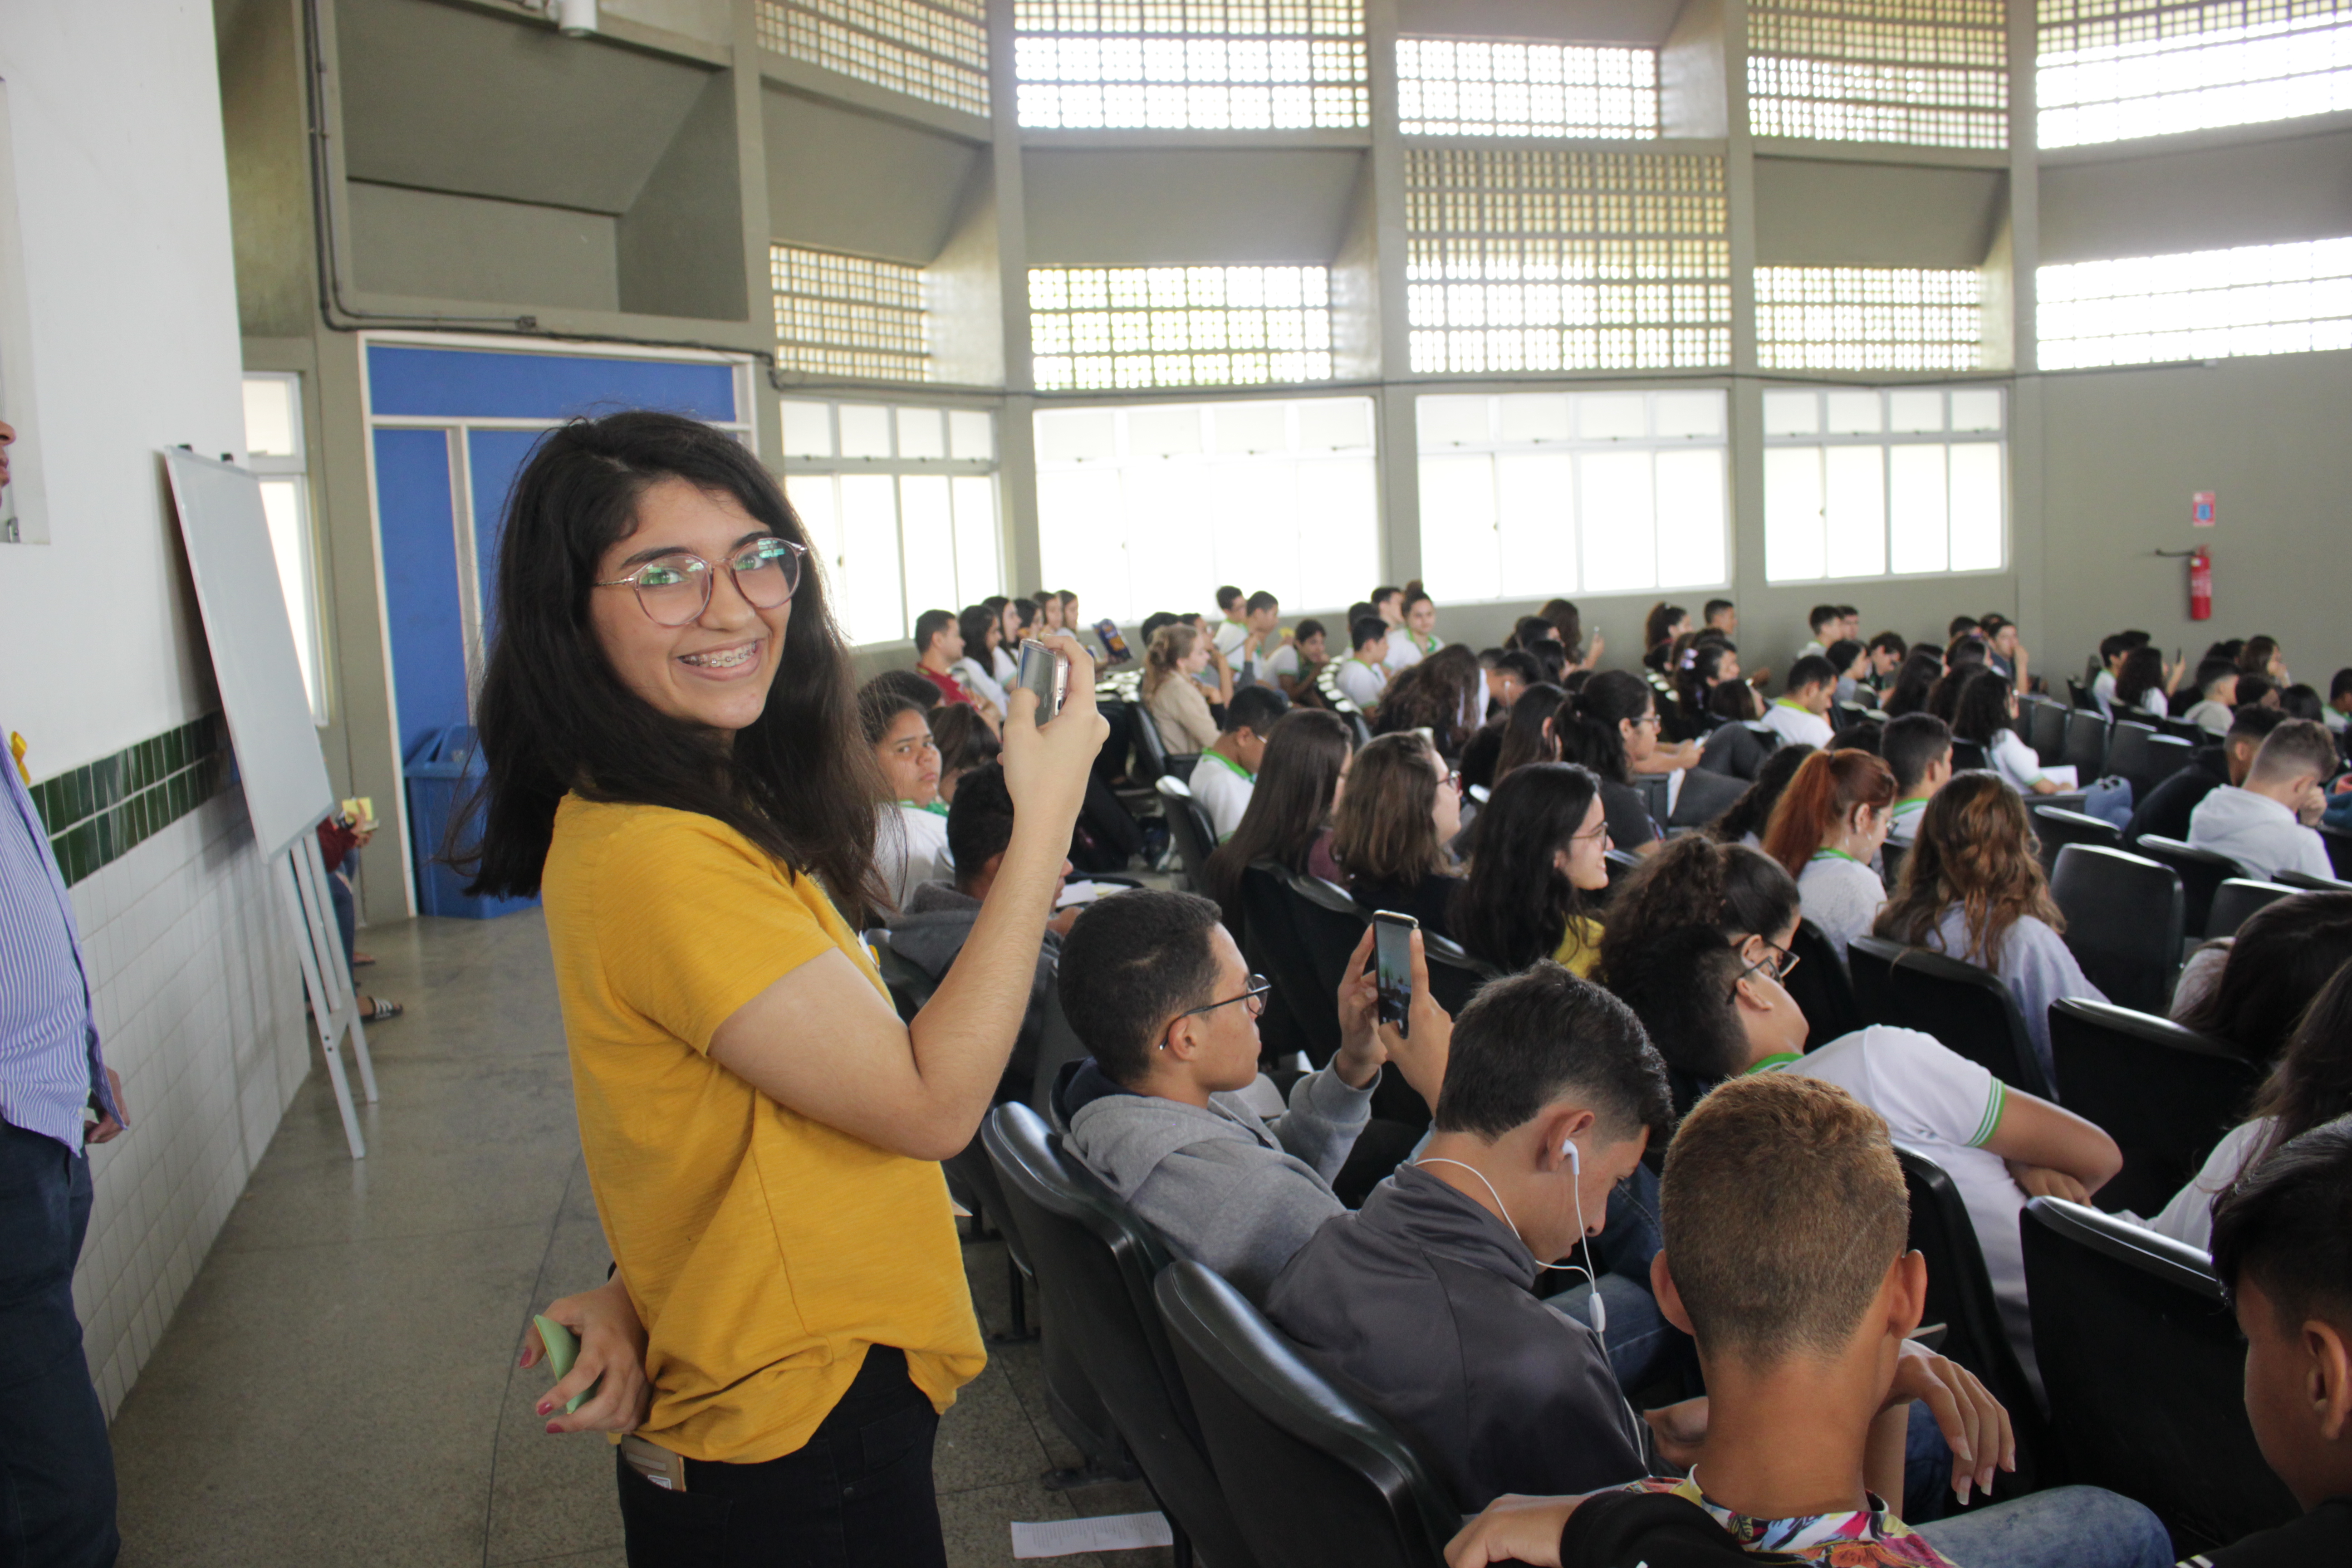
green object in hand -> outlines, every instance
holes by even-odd
[[[560,1381],[569,1373],[577,1357],[579,1342],[566,1328],[543,1315],[536,1315],[533,1320],[547,1352],[547,1363],[555,1381]],[[589,1388],[572,1397],[564,1406],[565,1414],[574,1413],[582,1403],[593,1392],[596,1385],[593,1383]]]

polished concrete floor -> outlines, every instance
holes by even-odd
[[[543,924],[535,910],[488,922],[427,920],[362,933],[380,964],[362,973],[370,990],[407,1004],[407,1016],[369,1030],[382,1100],[363,1112],[368,1157],[350,1160],[327,1081],[316,1064],[151,1361],[121,1407],[114,1426],[125,1564],[270,1568],[342,1563],[450,1568],[520,1563],[615,1568],[625,1562],[607,1444],[593,1435],[551,1439],[531,1413],[545,1373],[514,1368],[521,1333],[538,1305],[603,1279],[608,1260],[583,1168]],[[1046,1415],[1034,1342],[992,1347],[992,1363],[941,1423],[935,1469],[950,1563],[965,1568],[1012,1563],[1008,1521],[1137,1511],[1153,1506],[1139,1484],[1050,1492],[1041,1477],[1077,1458]],[[1005,1269],[1000,1242],[967,1243],[966,1267],[985,1326],[1006,1326]],[[1161,1568],[1168,1552],[1109,1553],[1106,1568]]]

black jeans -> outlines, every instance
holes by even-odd
[[[48,1137],[0,1121],[0,1568],[105,1568],[117,1561],[116,1482],[104,1415],[88,1370],[72,1297],[72,1277],[87,1227],[92,1192],[87,1158]]]
[[[912,1384],[900,1349],[870,1347],[857,1377],[803,1449],[756,1465],[686,1460],[686,1490],[673,1493],[642,1478],[616,1453],[617,1481],[630,1568],[945,1568],[945,1556],[933,1484],[932,1456],[938,1419],[929,1397]]]

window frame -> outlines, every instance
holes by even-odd
[[[254,383],[275,383],[288,389],[291,454],[245,453],[247,465],[266,492],[280,485],[294,502],[295,577],[301,586],[305,604],[288,603],[289,619],[298,636],[298,653],[306,636],[309,647],[305,682],[314,727],[325,729],[333,720],[327,595],[324,591],[309,464],[308,404],[302,372],[248,370],[241,372],[240,388]],[[285,562],[279,562],[281,589],[289,585]]]
[[[1759,404],[1763,577],[1769,586],[2001,575],[2014,569],[2011,387],[2005,383],[1931,383],[1884,385],[1769,385],[1763,388]],[[1876,572],[1841,571],[1831,562],[1829,453],[1835,449],[1874,448],[1885,453],[1879,466],[1879,523],[1884,566]],[[1801,450],[1821,453],[1816,494],[1821,497],[1823,574],[1817,575],[1773,575],[1773,453]],[[1896,468],[1895,448],[1944,448],[1944,565],[1896,570]],[[2000,504],[1998,558],[1990,565],[1952,566],[1951,500],[1954,484],[1950,449],[1958,447],[1993,447],[2000,463],[1994,487]],[[1874,395],[1879,402],[1879,429],[1874,432],[1830,431],[1831,396]],[[1944,398],[1943,425],[1934,430],[1894,430],[1894,398],[1931,393]],[[1989,394],[1998,400],[2001,418],[1997,429],[1955,429],[1951,394]],[[1816,427],[1812,432],[1774,432],[1769,410],[1775,396],[1801,395],[1814,397]]]

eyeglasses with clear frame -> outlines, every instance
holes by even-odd
[[[657,555],[618,579],[594,582],[594,587],[633,587],[641,608],[659,626],[680,627],[697,621],[708,609],[715,574],[712,563],[682,549]],[[770,535],[754,540],[722,563],[745,601],[759,609],[779,608],[797,591],[807,546]]]

